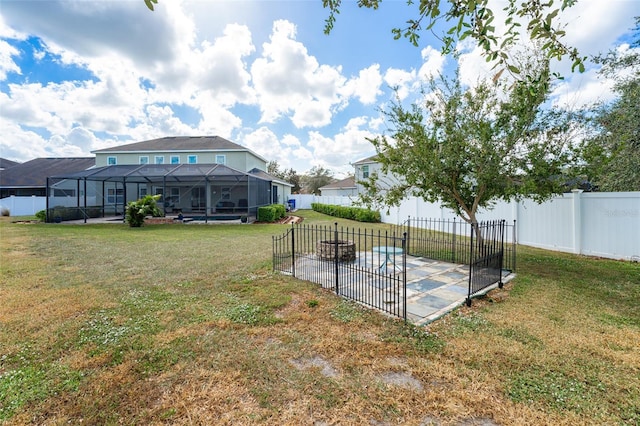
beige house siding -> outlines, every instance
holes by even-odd
[[[162,157],[164,160],[164,164],[171,164],[171,157],[178,156],[181,164],[187,164],[190,156],[196,155],[197,159],[197,164],[215,164],[217,156],[223,155],[226,158],[224,164],[237,170],[246,171],[256,168],[266,170],[266,162],[245,151],[195,151],[187,152],[165,151],[142,151],[134,152],[120,153],[116,152],[96,153],[96,167],[108,166],[108,157],[116,157],[116,165],[125,165],[140,164],[140,157],[148,157],[148,164],[156,164],[155,157]]]

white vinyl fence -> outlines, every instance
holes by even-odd
[[[509,203],[499,202],[492,210],[479,212],[478,220],[504,219],[510,222],[516,221],[516,237],[519,244],[559,251],[617,259],[634,260],[640,261],[640,192],[586,193],[577,190],[554,198],[544,203],[538,204],[530,200]],[[457,217],[454,212],[437,204],[425,202],[421,199],[413,197],[406,200],[398,207],[393,207],[388,211],[381,211],[382,221],[386,223],[400,224],[409,217],[453,219]],[[296,208],[310,208],[312,201],[327,204],[349,205],[352,200],[348,197],[325,197],[340,199],[323,201],[324,197],[303,196],[314,200],[307,203],[303,202]]]
[[[46,197],[30,196],[12,196],[0,199],[0,207],[9,209],[10,216],[22,216],[33,215],[37,212],[46,208]]]
[[[319,203],[323,204],[347,206],[351,206],[357,198],[356,196],[352,197],[346,196],[318,196],[310,194],[297,194],[293,195],[289,195],[288,200],[295,200],[295,209],[311,209],[312,203]]]

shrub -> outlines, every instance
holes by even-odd
[[[351,207],[332,205],[317,203],[312,203],[312,208],[314,211],[336,217],[364,222],[381,222],[381,216],[379,212],[357,207]]]
[[[272,204],[271,206],[276,212],[276,220],[283,218],[286,216],[286,209],[284,205],[282,204]]]
[[[38,220],[42,222],[45,222],[46,220],[46,210],[40,210],[42,211],[38,211],[35,215]]]
[[[273,222],[276,220],[275,217],[276,213],[275,208],[274,210],[272,206],[264,206],[258,208],[258,212],[257,219],[260,222]]]
[[[10,216],[10,211],[9,209],[5,207],[1,207],[0,210],[0,215],[3,216]]]
[[[125,218],[130,227],[139,227],[143,225],[145,217],[149,215],[156,217],[163,216],[156,204],[160,197],[160,195],[148,195],[136,201],[132,201],[127,204]]]
[[[286,210],[284,205],[280,204],[272,204],[268,206],[258,207],[258,213],[257,220],[261,222],[273,222],[278,220],[286,216]]]

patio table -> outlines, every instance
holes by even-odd
[[[402,255],[403,251],[402,247],[384,246],[377,246],[372,248],[372,252],[376,253],[385,254],[385,259],[378,269],[381,271],[387,272],[388,263],[392,263],[394,267],[394,271],[402,271],[402,268],[398,266],[391,258],[392,254],[394,256],[394,260],[396,255]]]

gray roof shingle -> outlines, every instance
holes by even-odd
[[[72,158],[39,158],[15,165],[7,169],[0,171],[0,187],[8,188],[17,187],[45,187],[47,177],[85,170],[95,165],[95,158],[91,157],[76,157]]]
[[[171,136],[156,139],[138,142],[92,151],[94,153],[157,151],[196,151],[219,150],[240,150],[249,151],[247,148],[218,136]]]
[[[356,188],[355,178],[353,177],[348,177],[344,179],[334,182],[331,183],[320,188],[321,189],[347,189]]]

